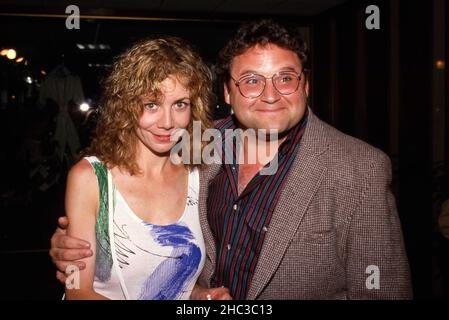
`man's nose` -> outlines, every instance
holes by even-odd
[[[165,129],[171,129],[173,126],[173,121],[171,109],[172,108],[168,109],[164,108],[161,116],[159,119],[158,124],[159,127]]]
[[[273,103],[280,99],[280,94],[274,86],[272,79],[267,79],[266,82],[264,90],[262,93],[261,98],[261,100],[269,103]]]

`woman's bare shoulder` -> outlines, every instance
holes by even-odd
[[[73,166],[69,171],[67,181],[67,185],[83,189],[83,193],[89,192],[93,192],[98,193],[98,187],[97,178],[93,168],[87,159],[82,159]]]

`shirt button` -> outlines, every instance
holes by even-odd
[[[233,210],[236,211],[238,207],[238,205],[236,204],[233,205]]]
[[[262,228],[264,232],[267,232],[268,231],[267,227],[263,226],[265,227]]]
[[[227,247],[228,252],[231,248],[231,245],[229,243],[227,246]]]

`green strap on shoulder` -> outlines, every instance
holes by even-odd
[[[104,282],[110,279],[112,266],[112,259],[108,226],[109,221],[108,210],[108,172],[106,166],[100,162],[95,161],[90,163],[94,169],[94,170],[98,180],[99,192],[100,196],[99,209],[95,227],[96,235],[96,270],[95,275],[100,281]]]

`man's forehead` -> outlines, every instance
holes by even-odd
[[[233,59],[231,65],[231,70],[236,71],[240,74],[250,72],[255,72],[260,70],[269,69],[270,72],[273,67],[277,69],[275,71],[292,70],[296,70],[299,66],[300,69],[302,64],[297,53],[289,49],[281,47],[273,43],[269,43],[264,45],[257,44],[249,48],[244,52]],[[238,70],[234,69],[238,68]]]

